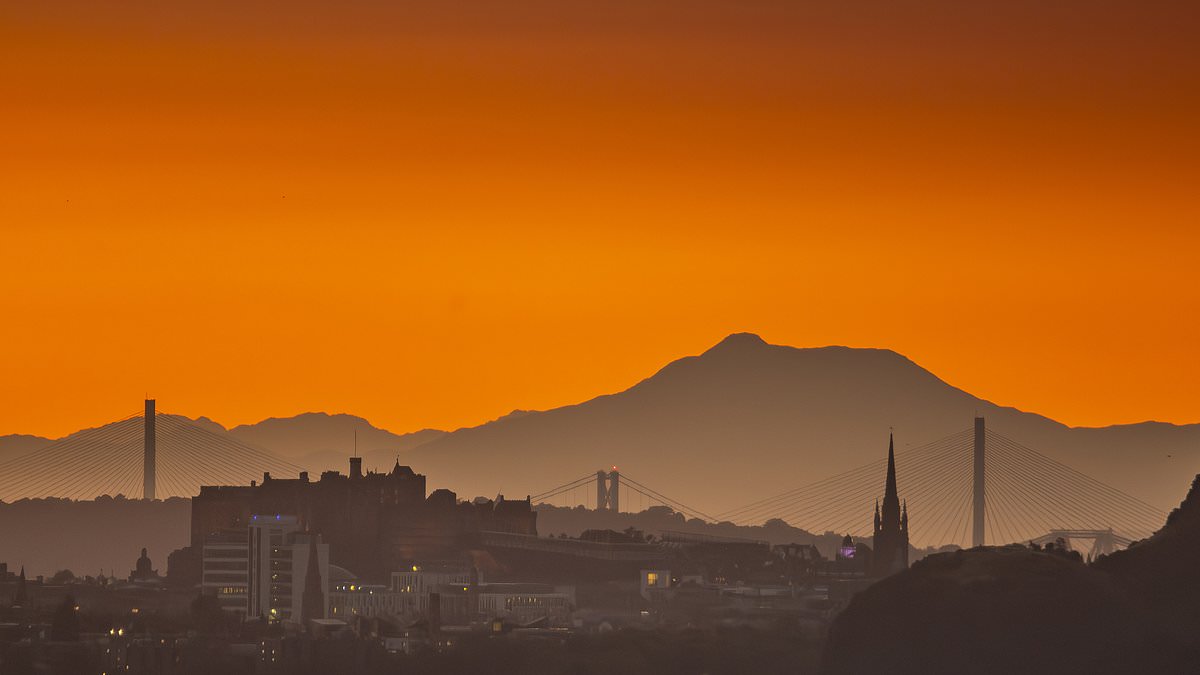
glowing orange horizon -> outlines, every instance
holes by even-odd
[[[278,7],[227,3],[24,3],[0,10],[2,185],[0,432],[57,436],[134,412],[147,392],[167,410],[235,425],[315,410],[355,413],[396,432],[475,425],[517,409],[546,409],[626,388],[674,358],[701,352],[731,332],[750,330],[777,344],[890,347],[970,393],[1080,426],[1158,420],[1198,423],[1200,291],[1193,272],[1200,244],[1197,177],[1200,57],[1192,45],[1195,4],[1101,2],[859,2],[833,8],[797,2],[518,2],[307,2]]]

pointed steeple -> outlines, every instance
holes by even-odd
[[[316,535],[310,535],[310,551],[305,576],[305,586],[302,596],[301,619],[306,624],[311,619],[325,619],[325,598],[319,564],[319,558]]]
[[[898,493],[896,477],[896,471],[894,449],[894,439],[893,434],[889,433],[889,444],[887,474],[886,480],[884,501],[886,506],[889,498],[898,499]]]
[[[879,501],[877,498],[875,506],[874,523],[874,528],[877,533],[880,529],[881,523],[880,508]]]
[[[882,502],[880,515],[881,525],[884,530],[894,531],[899,529],[901,512],[897,486],[896,467],[893,436],[889,433],[889,445],[885,491]]]
[[[907,567],[908,550],[907,513],[906,503],[902,506],[898,496],[898,491],[894,445],[894,436],[889,433],[889,444],[885,493],[877,516],[875,534],[873,541],[872,574],[878,577],[886,576]]]
[[[24,566],[22,566],[20,572],[14,597],[12,603],[15,606],[19,606],[23,607],[27,602],[26,576]]]

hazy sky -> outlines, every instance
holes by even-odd
[[[350,411],[397,431],[476,424],[517,408],[547,408],[624,388],[673,358],[702,351],[731,331],[754,330],[775,344],[889,346],[971,393],[1079,425],[1142,421],[1199,422],[1200,174],[1200,6],[1196,2],[991,0],[977,2],[680,0],[173,2],[87,2],[5,2],[0,10],[0,431],[57,435],[136,412],[147,392],[166,410],[235,424],[310,410]]]

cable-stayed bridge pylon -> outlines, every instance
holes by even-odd
[[[297,475],[301,469],[298,465],[182,416],[157,411],[152,400],[147,400],[145,409],[100,427],[80,431],[31,452],[0,462],[0,500],[11,502],[26,498],[44,498],[91,499],[102,495],[141,498],[191,497],[197,494],[201,485],[241,485],[268,472],[280,476]]]
[[[906,499],[910,520],[910,542],[918,546],[1005,544],[1045,540],[1052,533],[1096,533],[1105,551],[1147,536],[1162,525],[1167,515],[1158,508],[987,427],[983,418],[976,418],[974,427],[913,449],[896,451],[901,494]],[[757,524],[774,517],[812,532],[866,536],[872,533],[871,513],[882,488],[886,459],[882,459],[718,515],[719,518],[741,524]]]
[[[918,447],[896,451],[901,496],[908,502],[910,544],[920,547],[950,545],[966,546],[1085,539],[1093,542],[1092,553],[1105,553],[1150,535],[1165,523],[1166,512],[989,428],[983,418],[977,418],[973,427]],[[686,505],[621,474],[621,487],[634,488],[651,503],[666,505],[690,518],[752,526],[776,519],[816,534],[828,533],[866,537],[872,534],[874,504],[883,494],[886,459],[881,453],[880,459],[713,516]],[[603,472],[589,474],[533,496],[534,501],[587,505],[592,481],[598,481],[598,494],[603,494]]]

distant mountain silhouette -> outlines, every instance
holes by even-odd
[[[54,441],[39,436],[20,434],[0,435],[0,462],[23,455],[46,446]]]
[[[626,391],[547,411],[518,410],[483,425],[450,432],[427,430],[398,435],[349,414],[307,413],[228,429],[204,417],[194,423],[273,453],[314,473],[331,468],[344,470],[356,438],[366,468],[389,469],[396,458],[429,476],[429,488],[450,487],[466,498],[503,492],[512,499],[547,490],[571,479],[614,465],[630,476],[682,502],[713,515],[885,457],[888,429],[894,428],[899,452],[969,428],[976,413],[987,417],[991,429],[1166,510],[1200,467],[1200,425],[1173,425],[1154,422],[1101,428],[1071,428],[1045,417],[985,401],[953,387],[893,350],[840,347],[796,348],[768,344],[755,334],[732,334],[701,355],[678,359]],[[35,437],[0,436],[0,460],[49,443]],[[627,491],[625,505],[635,511],[643,506]],[[904,492],[904,461],[900,461],[900,489]]]
[[[597,469],[615,465],[629,475],[682,502],[714,514],[884,457],[889,428],[895,428],[898,449],[917,446],[969,428],[976,413],[988,417],[988,427],[1165,509],[1200,466],[1200,425],[1180,426],[1152,423],[1102,428],[1070,428],[1047,418],[984,401],[948,384],[901,355],[889,350],[830,347],[802,349],[768,344],[755,334],[731,335],[701,355],[679,359],[628,390],[567,407],[506,417],[477,427],[455,431],[414,448],[405,460],[430,477],[430,485],[453,487],[463,496],[493,495],[502,490],[512,498],[540,492]]]
[[[357,436],[357,450],[364,459],[364,468],[390,469],[396,458],[422,443],[446,433],[430,429],[399,435],[373,426],[366,419],[346,414],[305,413],[289,418],[270,418],[255,424],[241,425],[230,429],[204,416],[194,419],[173,415],[177,419],[186,421],[208,431],[269,452],[282,459],[305,468],[315,475],[326,469],[346,470],[347,459],[354,450]],[[112,424],[93,429],[80,430],[57,440],[27,435],[0,436],[0,461],[20,457],[50,445],[86,433],[96,436]],[[159,443],[170,443],[165,438]]]
[[[430,429],[399,435],[376,427],[363,418],[346,414],[329,414],[321,412],[310,412],[287,418],[270,418],[254,424],[232,427],[227,433],[241,442],[264,449],[280,457],[306,467],[311,471],[333,468],[344,470],[347,458],[356,450],[364,459],[364,468],[378,467],[389,471],[397,456],[404,454],[419,445],[441,436],[446,432]]]

